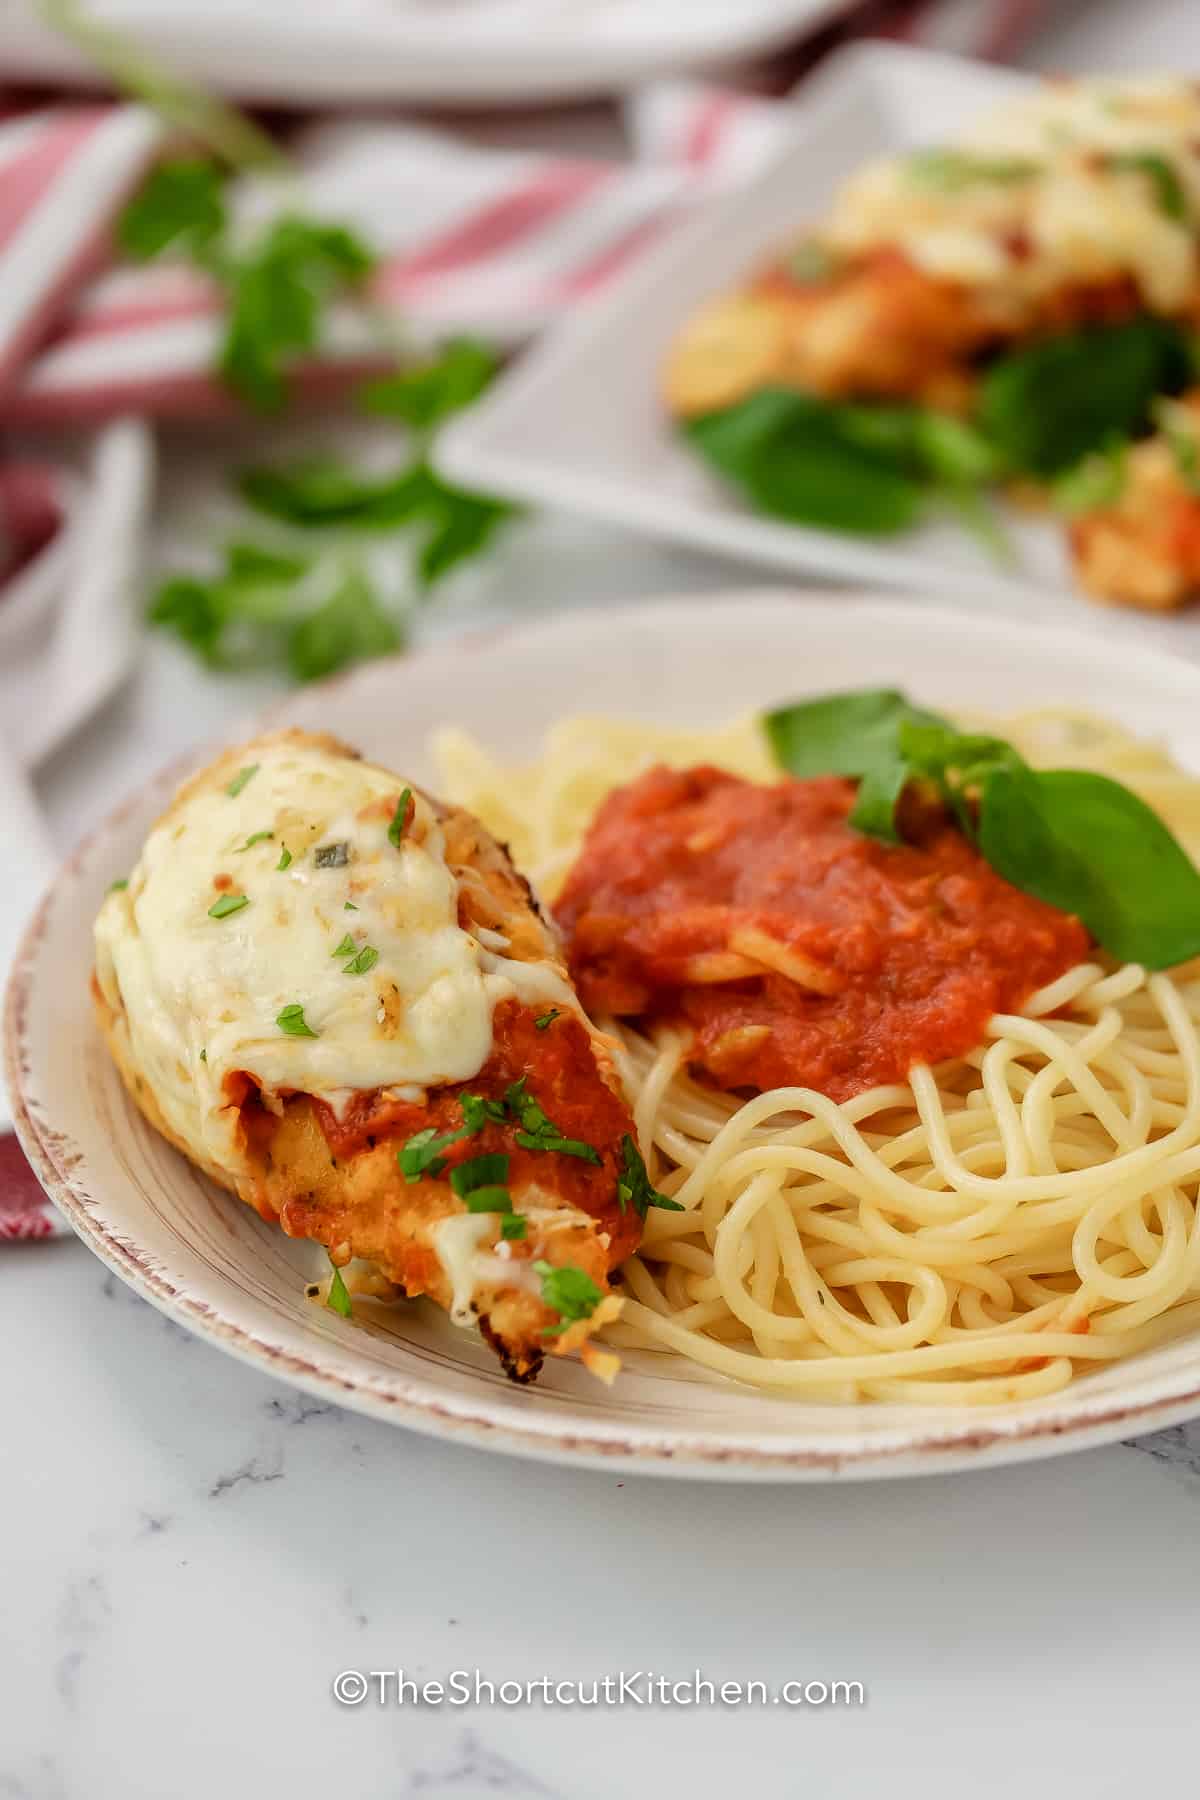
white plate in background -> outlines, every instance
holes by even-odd
[[[488,105],[618,92],[662,74],[704,69],[765,54],[792,43],[846,9],[850,0],[285,0],[90,0],[88,15],[123,32],[182,76],[244,99],[311,104],[398,100]],[[0,58],[6,76],[82,81],[89,65],[38,18],[36,0],[8,0],[0,28]]]
[[[118,810],[60,871],[24,942],[8,992],[4,1031],[10,1089],[21,1141],[42,1181],[86,1243],[124,1280],[191,1331],[262,1369],[341,1405],[460,1442],[557,1461],[696,1477],[795,1480],[912,1475],[1041,1457],[1168,1426],[1200,1411],[1200,1334],[1094,1371],[1048,1397],[991,1409],[901,1405],[822,1406],[783,1398],[703,1375],[680,1359],[630,1351],[611,1391],[577,1365],[552,1359],[534,1388],[511,1386],[476,1333],[459,1330],[428,1303],[399,1304],[380,1322],[346,1322],[304,1300],[303,1284],[325,1264],[317,1247],[287,1238],[234,1198],[215,1189],[149,1128],[128,1099],[91,1018],[91,922],[110,882],[129,868],[181,770],[165,773]],[[290,697],[270,720],[332,731],[418,782],[436,784],[427,741],[439,723],[461,720],[499,756],[522,761],[537,753],[545,729],[563,712],[613,712],[696,726],[825,689],[894,683],[940,709],[1008,710],[1056,703],[1105,711],[1133,729],[1165,738],[1181,761],[1200,770],[1200,670],[1141,649],[1027,624],[844,595],[754,592],[561,616],[520,630],[485,633],[408,658],[383,661]]]
[[[1010,508],[998,507],[1020,551],[1021,572],[1005,574],[950,513],[888,538],[856,537],[756,516],[678,438],[660,400],[660,373],[670,342],[697,306],[739,282],[771,249],[822,218],[838,185],[869,158],[947,138],[1031,77],[900,45],[863,44],[842,51],[801,91],[786,142],[758,175],[712,203],[583,312],[531,353],[439,438],[436,461],[450,478],[506,497],[561,507],[645,534],[782,569],[958,596],[967,585],[978,600],[998,599],[1034,610],[1044,604],[1044,588],[1070,585],[1060,524],[1025,521]]]

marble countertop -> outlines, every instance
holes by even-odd
[[[890,1484],[749,1489],[560,1470],[443,1445],[312,1401],[197,1342],[130,1293],[74,1240],[25,1246],[0,1255],[6,1365],[0,1628],[0,1800],[206,1800],[211,1794],[535,1800],[749,1791],[763,1800],[891,1794],[1008,1796],[1020,1781],[1038,1795],[1124,1796],[1133,1757],[1143,1792],[1178,1792],[1192,1744],[1200,1585],[1200,1426],[1042,1464]],[[63,848],[149,770],[267,698],[271,687],[209,681],[166,644],[154,643],[129,691],[43,773],[39,792]],[[525,534],[431,630],[457,631],[474,618],[645,594],[750,585],[745,572],[552,521]],[[1195,65],[1195,0],[1103,1],[1069,8],[1036,51],[1042,66]],[[620,1705],[395,1703],[399,1670],[411,1681],[582,1682],[627,1676],[636,1694]],[[648,1676],[689,1682],[697,1670],[713,1682],[861,1682],[864,1703],[649,1704]],[[1063,596],[1047,609],[1082,625],[1200,652],[1200,623],[1118,619]],[[336,1701],[332,1683],[342,1670],[365,1674],[372,1692],[357,1706]]]

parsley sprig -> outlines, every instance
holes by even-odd
[[[555,1266],[543,1260],[537,1260],[531,1265],[540,1278],[542,1302],[559,1314],[559,1323],[542,1331],[542,1337],[560,1336],[575,1322],[591,1317],[603,1298],[603,1292],[584,1270],[570,1264]]]

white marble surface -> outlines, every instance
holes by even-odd
[[[4,1800],[202,1800],[212,1795],[524,1797],[594,1800],[678,1792],[849,1800],[876,1793],[1060,1796],[1180,1792],[1193,1757],[1194,1675],[1200,1612],[1200,1427],[1109,1450],[991,1473],[876,1486],[745,1490],[554,1470],[444,1446],[316,1404],[195,1342],[117,1283],[74,1241],[6,1250],[0,1258],[5,1446],[0,1535],[0,1793]],[[152,645],[129,692],[42,775],[39,792],[63,848],[148,770],[266,697],[265,688],[207,681],[167,644]],[[656,1672],[679,1680],[698,1668],[715,1680],[860,1680],[864,1707],[501,1707],[337,1705],[330,1686],[339,1670],[403,1670],[423,1681],[475,1669],[495,1682]],[[745,573],[553,522],[526,533],[429,628],[455,631],[476,616],[745,582]],[[1046,66],[1200,62],[1200,19],[1193,0],[1106,0],[1070,10],[1036,54]],[[1088,627],[1155,640],[1200,657],[1200,620],[1142,624],[1060,597],[1046,611]]]

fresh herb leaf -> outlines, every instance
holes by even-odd
[[[202,1048],[199,1054],[199,1061],[203,1063],[207,1063],[207,1048]]]
[[[531,1264],[541,1281],[541,1296],[544,1303],[559,1314],[560,1323],[542,1332],[543,1337],[561,1335],[572,1323],[592,1316],[603,1297],[602,1291],[582,1269],[570,1264],[554,1266],[542,1259]]]
[[[357,948],[356,943],[348,932],[331,954],[331,959],[335,959],[356,954]]]
[[[422,586],[428,591],[453,571],[459,564],[483,551],[501,527],[516,516],[518,509],[509,503],[470,493],[439,481],[428,509],[433,528],[418,556],[417,571]]]
[[[1128,439],[1114,436],[1109,443],[1093,451],[1054,480],[1051,485],[1051,497],[1056,508],[1068,516],[1075,516],[1113,505],[1120,497],[1127,481]]]
[[[316,847],[313,854],[314,865],[319,868],[344,867],[348,865],[350,858],[350,844],[346,841],[338,841]]]
[[[472,1135],[477,1134],[489,1123],[503,1123],[507,1117],[506,1105],[502,1102],[463,1092],[459,1097],[459,1101],[466,1132]]]
[[[837,693],[775,709],[764,716],[762,723],[774,759],[792,775],[803,778],[823,774],[863,777],[876,768],[888,766],[896,756],[900,726],[906,721],[943,725],[947,723],[936,714],[913,706],[900,690],[874,689]]]
[[[287,1035],[315,1037],[319,1035],[306,1022],[303,1005],[299,1003],[291,1003],[283,1008],[276,1018],[276,1025]]]
[[[286,845],[282,847],[280,857],[276,867],[276,872],[280,872],[285,870],[290,866],[293,859]]]
[[[340,1269],[330,1259],[332,1272],[328,1291],[327,1306],[343,1318],[352,1318],[352,1306],[350,1296]]]
[[[286,650],[288,670],[299,683],[319,679],[354,663],[385,655],[400,649],[403,641],[398,625],[383,608],[363,574],[356,569],[348,571],[330,598],[321,606],[298,621],[289,634]]]
[[[1086,328],[1049,337],[996,360],[981,379],[977,417],[980,428],[1010,469],[1045,478],[1059,474],[1117,437],[1134,436],[1148,425],[1156,396],[1181,390],[1190,376],[1190,352],[1185,332],[1176,323],[1146,316],[1121,325]]]
[[[280,469],[258,468],[244,471],[237,482],[241,495],[256,510],[290,524],[308,528],[347,526],[360,530],[387,530],[425,514],[438,485],[423,458],[385,478],[367,476],[344,464],[325,458]]]
[[[345,228],[288,214],[273,221],[261,239],[239,253],[224,252],[216,267],[228,298],[228,321],[218,367],[230,387],[255,410],[266,413],[279,412],[287,396],[284,368],[297,357],[318,347],[322,309],[342,289],[360,288],[374,266],[373,254],[359,237]]]
[[[427,1175],[433,1178],[439,1177],[445,1166],[443,1152],[468,1134],[466,1128],[439,1135],[432,1126],[413,1135],[399,1151],[397,1159],[401,1170],[407,1182],[414,1183]]]
[[[982,184],[1009,184],[1027,182],[1039,174],[1041,166],[1036,160],[1019,157],[987,157],[940,148],[931,148],[917,152],[908,158],[906,166],[910,179],[918,184],[951,192]]]
[[[127,878],[120,878],[112,882],[106,892],[111,893],[127,890],[129,882]]]
[[[361,975],[370,971],[379,960],[379,951],[372,946],[367,945],[360,949],[355,957],[345,965],[343,972],[348,975]]]
[[[682,1205],[660,1193],[650,1182],[644,1161],[636,1142],[631,1135],[625,1134],[621,1139],[622,1161],[618,1182],[618,1196],[621,1212],[631,1203],[639,1217],[644,1220],[650,1206],[665,1210],[684,1211]]]
[[[909,527],[918,515],[922,497],[920,482],[897,466],[895,452],[873,447],[839,414],[848,409],[788,390],[767,387],[729,408],[691,420],[683,429],[691,444],[760,511],[790,521],[861,534],[887,534]]]
[[[807,776],[824,772],[861,777],[858,802],[849,820],[857,828],[893,843],[899,839],[901,794],[910,781],[930,781],[986,860],[1015,886],[1081,919],[1096,940],[1115,957],[1156,969],[1173,966],[1200,953],[1200,873],[1158,816],[1122,784],[1086,771],[1032,769],[1006,740],[983,734],[961,733],[944,720],[911,706],[900,693],[885,690],[835,696],[776,710],[763,721],[775,759],[793,774]]]
[[[449,1178],[451,1187],[458,1196],[464,1198],[477,1189],[501,1186],[507,1182],[511,1158],[507,1154],[494,1153],[480,1155],[461,1162],[452,1170]]]
[[[501,1217],[501,1239],[507,1241],[521,1241],[526,1238],[527,1230],[527,1220],[522,1214],[508,1213]]]
[[[1155,422],[1170,449],[1177,470],[1186,488],[1193,494],[1200,494],[1200,417],[1193,409],[1166,398],[1158,403],[1154,412]]]
[[[344,910],[353,911],[358,911],[359,909],[356,904],[347,900],[344,904]]]
[[[510,1214],[512,1207],[512,1197],[507,1187],[500,1185],[487,1185],[472,1190],[464,1197],[468,1213],[491,1213]]]
[[[1159,209],[1167,218],[1180,223],[1187,223],[1188,209],[1186,193],[1178,173],[1170,161],[1158,152],[1146,150],[1109,153],[1105,160],[1107,167],[1113,170],[1140,173],[1149,180]]]
[[[559,1129],[547,1116],[538,1102],[525,1091],[523,1082],[518,1093],[516,1085],[508,1090],[506,1100],[520,1127],[516,1133],[516,1143],[525,1148],[571,1156],[597,1165],[601,1164],[601,1157],[593,1146],[583,1141],[566,1138]]]
[[[226,227],[225,174],[213,160],[191,157],[168,160],[153,170],[116,221],[116,240],[121,251],[135,261],[146,262],[169,250],[202,262]]]
[[[260,764],[254,764],[241,768],[225,789],[226,794],[232,798],[236,798],[243,790],[259,769]]]
[[[237,854],[246,851],[261,842],[274,840],[274,832],[270,830],[262,830],[250,834],[243,844],[237,847]]]
[[[231,894],[227,893],[220,896],[208,910],[208,915],[212,918],[219,920],[236,913],[249,905],[248,897],[244,894]]]
[[[548,1012],[536,1018],[534,1022],[536,1031],[543,1032],[558,1018],[562,1016],[560,1010],[552,1007]]]
[[[411,812],[415,810],[412,804],[412,793],[410,787],[405,787],[398,798],[394,812],[387,831],[387,837],[393,847],[399,848],[408,826]]]
[[[471,404],[491,384],[499,365],[493,350],[478,340],[464,337],[448,340],[435,357],[369,383],[362,391],[361,402],[366,412],[397,419],[418,431],[427,432],[448,417]]]

